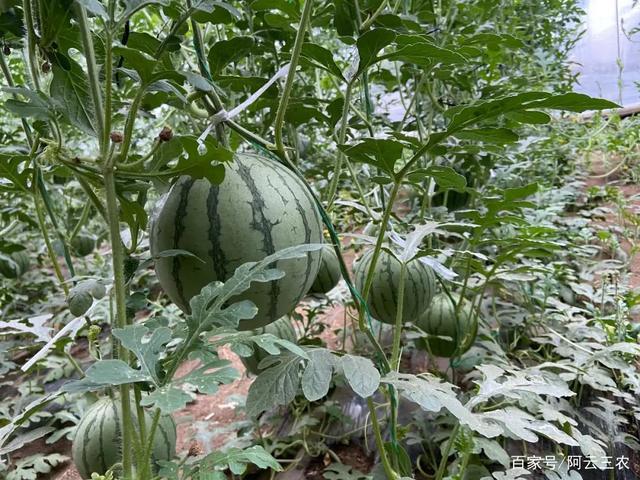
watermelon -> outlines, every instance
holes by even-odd
[[[237,154],[234,161],[227,165],[223,182],[215,186],[205,179],[196,180],[186,176],[181,177],[159,203],[151,219],[150,246],[152,256],[156,257],[155,268],[160,284],[171,300],[185,312],[189,312],[189,300],[211,281],[226,281],[241,264],[258,261],[284,248],[302,244],[323,242],[322,221],[314,201],[305,184],[293,173],[277,162],[253,155]],[[264,283],[254,282],[248,291],[231,301],[250,300],[258,307],[258,313],[253,319],[240,321],[240,330],[251,330],[273,322],[292,311],[309,290],[316,277],[320,264],[321,251],[308,252],[304,258],[279,261],[273,266],[286,273],[282,279]],[[199,258],[184,255],[157,257],[165,250],[179,249],[191,252]]]
[[[398,291],[400,283],[401,264],[399,260],[389,252],[382,250],[376,266],[367,304],[371,314],[374,318],[388,324],[394,324],[398,305]],[[433,270],[419,260],[415,259],[406,264],[403,306],[403,322],[415,322],[428,306],[435,293],[436,287],[436,279]],[[357,289],[362,292],[373,256],[373,250],[368,250],[356,263],[354,267],[354,284]]]
[[[337,285],[341,277],[340,263],[337,255],[335,252],[333,245],[324,245],[321,251],[321,261],[319,270],[314,282],[311,287],[310,293],[321,294],[327,293]]]
[[[30,266],[30,258],[28,252],[25,250],[21,250],[12,253],[4,257],[0,258],[0,275],[10,279],[16,279],[26,272]]]
[[[419,319],[417,326],[430,336],[419,340],[418,345],[437,356],[446,357],[459,356],[466,352],[471,347],[475,340],[478,328],[477,317],[473,312],[471,305],[468,301],[464,299],[456,318],[456,305],[446,293],[440,293],[434,297],[429,307]],[[454,296],[454,301],[458,303],[458,298]],[[437,337],[450,337],[450,340]]]
[[[253,331],[254,334],[271,334],[277,337],[294,343],[297,341],[297,337],[295,329],[288,316],[284,316],[278,320],[266,326]],[[250,357],[241,357],[241,360],[248,372],[258,376],[260,370],[258,367],[261,361],[269,356],[268,352],[254,345],[255,351]]]
[[[80,257],[84,257],[90,254],[95,250],[96,246],[96,241],[94,237],[90,235],[83,234],[79,234],[72,240],[71,244],[74,250]]]
[[[82,478],[89,478],[93,472],[103,475],[115,464],[121,462],[121,405],[119,401],[108,398],[103,398],[95,403],[85,412],[77,426],[72,446],[72,458]],[[164,460],[169,460],[175,456],[176,434],[176,426],[170,414],[161,417],[156,430],[152,455],[153,461]],[[147,430],[152,424],[152,416],[145,412]]]

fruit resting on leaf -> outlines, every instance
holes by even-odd
[[[92,405],[85,413],[77,426],[72,446],[72,458],[82,478],[89,478],[93,472],[103,475],[115,464],[121,462],[121,422],[122,416],[121,403],[117,400],[103,398]],[[175,456],[176,434],[176,425],[171,416],[167,415],[160,417],[155,434],[152,455],[153,461],[164,460],[169,460]],[[145,421],[148,429],[152,424],[152,416],[145,412]]]
[[[264,327],[255,330],[253,333],[257,335],[260,334],[271,334],[281,339],[296,343],[297,337],[295,329],[289,316],[285,316]],[[254,344],[254,351],[252,355],[248,357],[241,357],[241,360],[248,372],[258,376],[260,370],[258,367],[261,361],[269,356],[269,353]]]
[[[74,250],[79,256],[83,257],[88,255],[92,253],[96,247],[96,241],[94,237],[89,235],[83,234],[79,234],[72,240],[71,244]]]
[[[382,250],[374,270],[372,285],[367,299],[367,304],[371,314],[374,318],[388,324],[395,324],[396,314],[398,306],[401,269],[401,262],[389,252]],[[403,322],[411,322],[415,323],[427,307],[435,294],[436,284],[435,274],[431,268],[415,258],[406,265],[403,301]],[[354,285],[362,293],[366,281],[374,250],[368,250],[354,265]]]
[[[322,221],[313,199],[302,181],[293,173],[277,162],[253,155],[239,154],[226,166],[224,181],[218,186],[204,179],[195,180],[188,176],[181,177],[160,202],[151,220],[150,245],[152,256],[156,257],[155,269],[160,283],[170,299],[184,311],[189,311],[189,300],[211,281],[226,281],[240,265],[261,260],[265,257],[285,248],[303,244],[322,243]],[[320,250],[306,253],[305,258],[281,260],[273,265],[285,273],[284,278],[266,283],[253,282],[249,290],[230,301],[251,300],[258,308],[258,313],[253,319],[240,321],[240,329],[249,330],[269,324],[292,311],[308,291],[316,276],[320,263]],[[199,258],[183,255],[157,257],[162,252],[173,249],[186,250]]]
[[[430,336],[418,341],[419,346],[426,349],[436,356],[445,357],[459,356],[469,350],[476,338],[478,325],[477,317],[473,312],[470,304],[465,298],[456,316],[456,306],[446,293],[440,293],[434,297],[429,307],[419,319],[416,325]],[[454,300],[458,303],[458,296],[453,296]],[[449,337],[450,339],[438,337]]]
[[[30,266],[30,258],[27,251],[21,250],[10,254],[0,258],[0,274],[5,277],[11,279],[16,279],[26,272]]]
[[[338,283],[341,277],[340,263],[337,255],[335,252],[333,245],[325,245],[321,251],[321,261],[318,273],[311,287],[310,293],[323,294],[328,292],[334,288]]]

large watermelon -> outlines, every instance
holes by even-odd
[[[420,340],[417,344],[435,355],[443,357],[460,356],[470,348],[475,340],[478,328],[477,317],[473,313],[470,303],[464,299],[456,317],[456,306],[447,294],[441,293],[434,297],[429,307],[419,319],[416,325],[430,336]],[[438,337],[448,337],[452,339],[450,340]],[[456,303],[459,299],[454,296]]]
[[[257,261],[284,248],[302,244],[322,243],[322,221],[314,201],[303,182],[294,174],[278,163],[255,155],[239,154],[226,168],[224,181],[219,185],[213,185],[205,179],[195,180],[189,177],[181,177],[160,202],[151,220],[150,244],[152,256],[156,256],[165,250],[180,249],[193,253],[203,261],[185,255],[156,258],[155,268],[160,284],[173,302],[188,313],[190,299],[206,285],[215,280],[226,281],[240,265],[252,261]],[[316,276],[320,263],[320,251],[307,253],[305,258],[280,261],[274,266],[286,273],[282,279],[266,283],[253,283],[249,291],[233,300],[249,299],[259,308],[255,319],[240,322],[240,329],[245,330],[257,328],[269,324],[291,311],[308,291]]]
[[[367,301],[371,315],[376,319],[385,323],[394,324],[399,300],[398,294],[400,282],[401,262],[394,256],[383,249],[376,265],[372,284]],[[428,306],[435,293],[436,287],[436,281],[433,269],[416,259],[409,262],[406,267],[403,304],[403,322],[415,322]],[[373,250],[368,250],[354,265],[354,283],[356,288],[362,292],[373,256]]]
[[[340,263],[337,255],[335,252],[333,245],[324,245],[321,251],[321,264],[317,275],[310,289],[310,293],[323,294],[328,292],[334,288],[338,283],[341,277]]]
[[[289,316],[285,316],[264,327],[255,330],[253,333],[257,335],[260,334],[271,334],[279,338],[295,343],[297,340],[296,332]],[[255,351],[250,357],[241,357],[241,361],[249,372],[255,375],[259,374],[260,370],[258,366],[262,360],[269,356],[268,352],[254,345]]]
[[[93,472],[102,475],[115,464],[121,462],[121,422],[122,412],[120,402],[107,398],[103,398],[92,405],[85,413],[77,426],[72,446],[72,456],[74,463],[83,479],[89,478]],[[171,416],[167,415],[161,417],[156,430],[152,455],[154,462],[160,460],[169,460],[175,456],[176,436],[176,425]],[[145,418],[148,429],[152,424],[152,416],[145,412]]]
[[[13,279],[17,278],[26,272],[30,266],[30,258],[28,252],[25,250],[20,250],[12,253],[4,257],[0,258],[0,275],[1,275],[7,278]]]

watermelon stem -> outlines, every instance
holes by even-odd
[[[81,33],[84,54],[87,61],[89,73],[88,81],[99,125],[99,140],[101,156],[103,162],[103,182],[105,189],[106,205],[112,251],[112,260],[116,309],[116,324],[123,329],[128,323],[126,311],[126,290],[124,270],[124,256],[122,240],[120,236],[119,209],[116,188],[115,172],[114,168],[116,158],[113,154],[113,148],[109,149],[109,131],[102,135],[105,126],[101,90],[97,70],[94,47],[85,8],[82,4],[77,4],[77,19]],[[124,383],[120,388],[120,399],[122,403],[122,454],[123,476],[126,480],[132,478],[132,415],[130,399],[130,385]],[[124,140],[123,148],[127,148],[130,144],[134,121],[144,88],[141,88],[130,108],[127,120],[128,134]],[[129,359],[128,352],[122,345],[118,345],[118,357],[127,363]],[[110,50],[112,44],[106,44],[106,59],[111,58]],[[112,101],[109,95],[105,100],[108,105]],[[113,11],[111,4],[109,11]],[[106,92],[110,94],[110,89]]]
[[[293,88],[297,68],[307,28],[313,7],[313,0],[305,0],[293,48],[291,55],[290,64],[281,98],[278,107],[274,124],[274,133],[276,149],[279,156],[286,158],[286,153],[283,141],[283,128],[285,121],[286,112]]]

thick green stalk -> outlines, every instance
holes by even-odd
[[[435,480],[442,480],[445,473],[449,455],[453,446],[456,437],[460,427],[460,423],[457,423],[452,431],[448,442],[443,453],[443,455],[437,471],[436,473]]]
[[[118,328],[125,328],[128,324],[126,312],[126,291],[124,269],[124,252],[120,234],[119,211],[116,190],[115,176],[113,166],[107,164],[104,173],[104,179],[107,213],[109,221],[109,228],[112,250],[112,262],[113,266],[116,312],[116,324]],[[132,415],[130,399],[130,384],[120,385],[120,396],[123,415],[123,433],[122,437],[123,459],[122,458],[124,478],[128,480],[132,479]],[[128,363],[128,351],[122,345],[118,345],[118,358]]]
[[[313,0],[305,0],[298,30],[291,55],[290,65],[283,92],[278,108],[274,125],[275,133],[275,143],[278,154],[284,159],[286,154],[283,140],[283,129],[286,112],[293,87],[297,68],[306,31],[312,11],[313,4]]]
[[[116,310],[116,325],[120,328],[126,327],[128,323],[126,311],[126,290],[124,270],[124,254],[122,241],[120,235],[119,209],[117,197],[114,164],[115,158],[112,154],[107,159],[108,143],[106,143],[107,136],[103,135],[104,130],[104,112],[94,48],[87,17],[84,7],[78,3],[77,7],[79,28],[80,28],[84,52],[87,63],[89,86],[94,104],[99,131],[100,150],[104,164],[103,177],[103,183],[105,188],[106,206],[112,250],[112,263],[113,267]],[[120,385],[120,397],[122,408],[122,453],[123,477],[127,480],[132,479],[132,455],[133,447],[132,440],[133,434],[132,415],[130,397],[130,384]],[[128,363],[129,353],[122,345],[118,345],[118,357]],[[131,125],[130,135],[133,129]]]
[[[118,163],[122,163],[126,162],[130,149],[133,135],[133,131],[138,111],[147,87],[146,85],[141,85],[138,90],[130,106],[125,124],[125,128],[123,136],[123,141],[120,148],[119,155],[112,158],[111,163],[115,162],[117,157]]]

